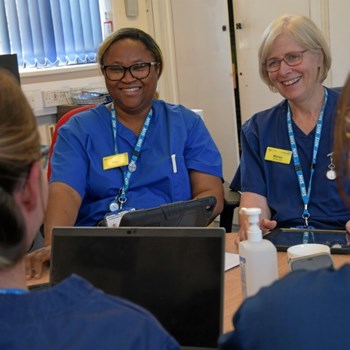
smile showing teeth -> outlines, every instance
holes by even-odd
[[[281,83],[285,86],[288,86],[293,84],[297,82],[302,78],[299,77],[294,79],[287,81]]]
[[[137,87],[133,87],[135,88],[127,88],[121,89],[125,92],[134,92],[139,90],[139,88]]]

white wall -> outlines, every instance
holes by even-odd
[[[167,22],[170,27],[168,41],[172,40],[174,47],[174,65],[176,72],[178,102],[190,108],[199,108],[203,109],[205,123],[220,151],[223,159],[223,168],[224,178],[230,182],[239,164],[238,139],[234,93],[231,51],[228,17],[227,0],[159,0],[163,4],[167,2],[171,5],[172,16]],[[160,17],[159,22],[164,23]],[[156,15],[153,21],[157,21]]]
[[[332,56],[332,75],[331,86],[342,86],[344,83],[347,76],[350,72],[350,47],[349,43],[350,33],[349,17],[350,11],[350,0],[329,0],[329,26],[330,30],[329,35],[329,39]]]
[[[309,16],[309,5],[308,0],[285,0],[281,1],[267,0],[233,0],[235,24],[240,23],[242,29],[235,29],[237,56],[237,66],[240,98],[241,102],[241,115],[242,123],[248,119],[255,113],[270,107],[280,101],[282,97],[277,93],[272,93],[260,78],[258,68],[258,50],[262,34],[265,29],[270,22],[279,15],[283,13],[300,13]]]

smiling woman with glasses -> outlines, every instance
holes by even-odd
[[[149,208],[175,202],[210,196],[214,196],[217,203],[213,212],[212,221],[223,209],[222,163],[221,155],[201,117],[186,107],[168,103],[160,98],[155,99],[157,84],[163,69],[163,58],[159,46],[151,36],[138,28],[123,28],[108,36],[98,49],[98,61],[112,102],[106,105],[102,104],[76,115],[60,128],[51,160],[52,173],[50,181],[48,209],[44,225],[46,250],[50,249],[52,226],[112,226],[118,224],[122,214],[130,210]],[[32,265],[37,267],[35,273],[40,277],[41,265],[35,262],[48,260],[50,255],[40,255],[40,251],[31,256]]]
[[[262,211],[260,226],[266,232],[276,227],[288,228],[292,227],[326,229],[344,229],[350,217],[349,212],[338,192],[335,179],[337,171],[334,167],[333,156],[333,137],[332,132],[335,120],[335,113],[339,92],[323,86],[331,64],[331,57],[328,45],[321,31],[308,17],[296,15],[283,15],[271,22],[264,32],[258,54],[259,74],[271,91],[279,93],[282,97],[281,102],[267,110],[256,113],[241,128],[241,147],[242,151],[240,167],[241,189],[242,193],[240,203],[241,207],[259,207]],[[240,239],[246,239],[245,227],[246,217],[242,214],[240,218]]]

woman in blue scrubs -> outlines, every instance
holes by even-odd
[[[170,104],[158,99],[154,99],[158,81],[163,69],[163,60],[161,51],[154,39],[142,30],[134,28],[123,28],[110,35],[101,45],[98,52],[98,60],[112,103],[87,110],[76,115],[60,128],[51,161],[52,174],[50,179],[48,208],[44,223],[45,235],[45,247],[33,253],[28,257],[28,274],[41,275],[41,262],[48,260],[50,255],[51,231],[54,226],[94,226],[104,220],[108,226],[113,214],[135,209],[149,208],[169,203],[202,197],[215,196],[217,201],[212,218],[213,220],[223,209],[222,162],[220,154],[202,119],[197,114],[181,105]]]
[[[237,349],[245,350],[256,349],[262,350],[279,349],[287,350],[332,349],[342,349],[347,348],[350,341],[350,333],[346,331],[344,326],[350,323],[350,314],[346,311],[349,307],[350,275],[350,264],[345,264],[338,269],[321,268],[314,271],[295,271],[287,275],[270,286],[263,288],[254,296],[245,300],[232,318],[234,331],[225,334],[219,338],[219,349]],[[349,182],[350,168],[349,164],[350,138],[350,74],[347,79],[338,104],[334,135],[334,165],[337,170],[337,178],[343,198],[350,209],[350,198],[344,187]]]
[[[261,78],[272,91],[277,92],[284,98],[280,103],[267,110],[257,113],[243,125],[241,139],[242,144],[241,173],[241,207],[258,207],[262,208],[261,227],[265,232],[277,226],[325,229],[344,229],[350,215],[349,211],[340,197],[336,185],[336,170],[334,165],[333,138],[336,106],[340,92],[325,87],[323,83],[327,76],[331,63],[330,50],[321,32],[309,18],[302,16],[294,16],[284,15],[273,21],[264,32],[259,52],[259,69]],[[241,239],[245,239],[246,218],[241,214]]]

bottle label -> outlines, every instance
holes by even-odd
[[[241,280],[242,290],[243,298],[246,298],[247,296],[247,292],[246,275],[246,261],[245,257],[240,256],[240,264]]]

